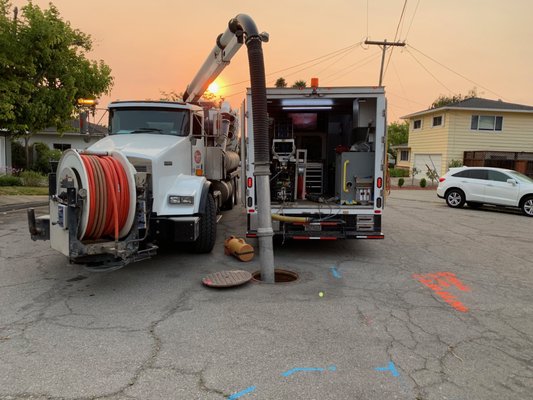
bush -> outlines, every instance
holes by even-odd
[[[24,186],[30,186],[34,187],[43,186],[47,186],[47,176],[35,171],[24,171],[20,173],[20,178]]]
[[[13,167],[13,168],[18,169],[25,168],[26,166],[26,159],[25,150],[24,146],[17,141],[12,141],[11,144],[11,155],[12,159],[11,163]]]
[[[33,164],[33,169],[42,173],[47,173],[51,172],[50,160],[56,161],[60,159],[61,155],[61,150],[53,150],[49,148],[46,144],[38,142],[33,145],[36,153],[36,158]]]
[[[453,159],[449,162],[448,167],[449,168],[454,168],[463,166],[463,162],[461,160],[457,160]]]
[[[427,182],[425,178],[422,178],[419,183],[420,185],[420,187],[425,188],[427,186]]]
[[[22,182],[20,178],[10,175],[0,175],[0,186],[21,186]]]
[[[398,182],[398,186],[401,188],[404,184],[405,183],[404,178],[399,178]]]
[[[408,177],[409,175],[409,171],[408,169],[396,168],[390,168],[389,171],[389,176],[392,177]]]

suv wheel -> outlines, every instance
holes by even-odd
[[[529,196],[523,200],[521,204],[521,208],[523,212],[526,216],[533,217],[533,196]]]
[[[446,194],[445,196],[446,202],[449,207],[456,208],[462,208],[465,203],[465,196],[463,191],[459,189],[450,189]]]

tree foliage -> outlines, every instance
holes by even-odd
[[[393,122],[387,126],[387,135],[388,139],[387,140],[388,152],[396,156],[396,151],[390,147],[408,143],[409,129],[409,124],[406,120],[406,122]]]
[[[287,87],[287,83],[286,80],[282,77],[281,77],[276,80],[275,85],[276,88],[285,88]]]
[[[302,89],[307,87],[307,84],[305,80],[297,80],[292,86],[292,88]]]
[[[0,0],[0,82],[0,127],[15,135],[33,133],[48,127],[56,127],[60,132],[68,129],[68,121],[74,116],[79,98],[95,98],[109,91],[112,86],[111,68],[102,61],[92,61],[87,58],[87,54],[91,49],[92,41],[90,36],[70,26],[68,22],[63,21],[56,7],[50,4],[48,9],[43,10],[30,2],[22,8],[19,18],[12,18],[12,8],[9,0]]]
[[[457,94],[450,96],[440,95],[432,104],[430,108],[433,109],[442,107],[472,98],[477,97],[477,90],[478,89],[474,88],[469,91],[467,95]]]

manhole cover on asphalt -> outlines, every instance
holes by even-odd
[[[237,286],[242,285],[248,282],[252,279],[252,275],[250,272],[242,270],[234,270],[232,271],[223,271],[210,274],[203,278],[202,281],[203,284],[209,287],[220,288]]]

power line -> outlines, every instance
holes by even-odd
[[[405,0],[397,27],[393,42],[396,42],[398,38],[398,35],[403,18],[404,17],[407,4],[407,0]],[[394,49],[394,47],[390,50],[389,56],[387,61],[387,65],[386,65],[384,74],[386,74]]]
[[[411,22],[408,29],[404,39],[404,41],[406,41],[409,34],[414,21],[415,16],[417,12],[420,2],[420,0],[418,0],[413,15],[411,19]]]
[[[338,56],[340,54],[336,54],[336,55],[331,56],[315,63],[305,67],[293,72],[286,74],[286,76],[290,76],[306,70],[322,63]],[[278,72],[274,72],[269,74],[266,75],[269,76],[270,76],[280,72],[279,70]],[[285,70],[292,69],[290,68],[286,68]],[[349,51],[352,49],[348,50]]]
[[[425,57],[451,72],[464,79],[485,90],[494,94],[499,98],[504,98],[504,97],[488,88],[485,87],[478,83],[459,73],[450,68],[438,61],[428,55],[425,54],[421,51],[411,46],[408,47],[416,51]],[[413,54],[409,52],[411,55]]]
[[[324,76],[324,79],[328,79],[335,80],[339,79],[336,75],[342,74],[341,78],[342,77],[346,76],[348,73],[365,65],[373,61],[377,58],[379,57],[379,53],[375,53],[345,67],[340,70],[329,75]]]
[[[366,5],[366,38],[368,38],[369,34],[369,0],[367,0]]]
[[[353,44],[337,50],[318,57],[312,59],[295,65],[278,70],[265,75],[269,76],[305,65],[315,61],[326,57],[330,57],[322,61],[326,61],[332,58],[336,55],[349,51],[358,46],[363,42],[359,42],[354,44]],[[249,79],[243,81],[232,83],[226,85],[221,87],[221,89],[249,82]],[[313,66],[318,64],[314,64]]]
[[[382,86],[383,77],[384,73],[384,62],[387,46],[398,47],[396,46],[404,47],[406,43],[402,42],[387,42],[385,39],[383,42],[377,41],[373,41],[365,40],[365,44],[375,45],[382,46],[382,55],[380,73],[379,82],[379,86]]]
[[[408,49],[406,49],[408,54],[411,55],[416,62],[432,77],[434,78],[436,82],[437,82],[447,90],[450,94],[453,93],[451,89],[450,89],[443,83],[434,75],[411,53]]]
[[[349,55],[351,50],[350,50],[341,55],[340,56],[339,58],[334,60],[334,61],[324,68],[316,73],[315,75],[320,77],[321,76],[323,72],[327,71],[331,66],[339,62],[347,56]]]

